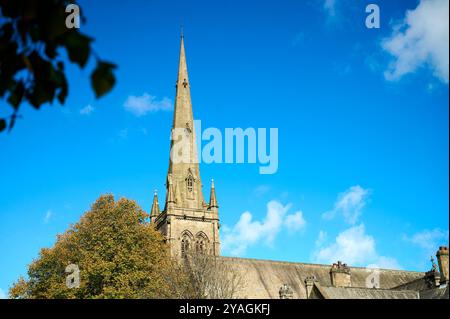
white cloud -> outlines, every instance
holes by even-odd
[[[358,185],[351,187],[343,193],[339,194],[337,201],[335,202],[333,210],[326,212],[322,215],[323,218],[329,220],[334,218],[338,214],[342,214],[346,222],[352,225],[356,223],[361,213],[362,208],[366,205],[369,193],[369,190],[365,189]]]
[[[366,204],[370,191],[357,185],[351,187],[347,190],[339,195],[332,210],[323,214],[322,217],[326,219],[334,218],[337,214],[341,214],[347,222],[353,226],[339,233],[333,242],[326,246],[327,234],[323,229],[319,233],[312,256],[313,262],[331,264],[338,261],[344,262],[352,266],[361,266],[371,268],[402,269],[396,259],[379,255],[376,250],[376,243],[374,237],[366,233],[365,224],[354,225],[361,214],[362,209]]]
[[[433,254],[437,250],[439,246],[448,245],[449,239],[449,231],[436,228],[431,230],[423,230],[414,234],[410,237],[406,235],[402,236],[404,240],[413,244],[427,251],[427,253]]]
[[[128,97],[124,104],[125,109],[130,112],[139,117],[145,115],[150,112],[163,111],[168,111],[172,109],[172,102],[169,98],[165,97],[158,101],[155,96],[150,95],[147,93],[142,94],[144,95],[138,96],[134,96],[132,95]]]
[[[375,258],[376,254],[375,249],[375,240],[370,236],[365,233],[365,228],[363,224],[352,227],[342,232],[336,237],[336,241],[330,245],[319,250],[314,258],[319,262],[332,263],[339,260],[351,264],[361,264]]]
[[[93,108],[90,104],[86,106],[80,110],[80,114],[83,115],[87,115],[91,114],[94,110],[94,106]]]
[[[122,139],[126,139],[128,136],[128,129],[121,129],[118,133],[119,138]]]
[[[0,288],[0,299],[8,299],[8,297],[6,293]]]
[[[336,14],[336,0],[324,0],[323,7],[326,12],[330,17],[334,17]]]
[[[50,210],[48,210],[45,215],[44,218],[44,223],[47,224],[50,220],[52,216],[52,211]]]
[[[398,80],[404,75],[415,71],[422,66],[427,66],[432,70],[434,75],[442,81],[448,84],[449,76],[449,0],[421,0],[416,9],[412,10],[408,10],[402,23],[394,27],[392,35],[388,38],[382,41],[382,48],[393,56],[394,59],[385,73],[386,80]]]
[[[368,268],[391,269],[402,269],[402,267],[395,258],[386,257],[382,256],[379,256],[377,260],[373,263],[366,266]]]
[[[284,225],[286,226],[285,222],[289,219],[296,231],[305,226],[305,222],[301,212],[296,212],[292,215],[286,215],[291,206],[290,204],[283,206],[279,201],[272,200],[267,205],[267,212],[263,221],[253,220],[253,217],[251,213],[247,211],[242,214],[238,222],[231,228],[223,226],[222,249],[232,255],[237,256],[243,255],[248,247],[262,241],[265,244],[271,246]]]
[[[328,236],[326,232],[320,229],[318,237],[315,243],[315,246],[318,247],[322,247],[326,241]]]
[[[284,224],[288,231],[293,232],[304,228],[306,224],[302,211],[299,211],[295,213],[290,215],[287,215],[284,221]]]
[[[340,233],[336,238],[334,242],[327,246],[319,249],[312,255],[315,262],[320,263],[332,264],[337,261],[341,261],[353,266],[371,266],[371,268],[392,268],[399,269],[401,268],[395,259],[378,255],[374,238],[366,233],[364,223],[347,229]]]
[[[254,194],[257,196],[261,196],[267,194],[270,190],[270,186],[266,185],[258,185],[254,190]]]

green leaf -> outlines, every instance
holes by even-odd
[[[102,96],[111,90],[115,83],[115,77],[113,73],[113,69],[115,69],[116,65],[107,62],[103,62],[99,61],[96,68],[91,75],[91,84],[95,92],[97,98]]]
[[[76,63],[81,67],[84,67],[88,60],[90,53],[90,43],[93,39],[82,34],[77,31],[70,31],[65,38],[64,45],[68,53],[70,61]]]
[[[46,54],[48,58],[53,59],[55,58],[57,53],[56,50],[56,45],[49,43],[47,43],[45,47],[45,54]]]
[[[8,42],[11,38],[14,32],[14,28],[12,23],[10,22],[3,25],[0,30],[0,39],[2,43],[4,43]]]
[[[24,86],[22,82],[18,82],[13,89],[7,101],[8,101],[8,103],[12,105],[14,109],[18,110],[17,109],[19,105],[22,100],[24,93]]]
[[[39,109],[41,105],[47,102],[52,102],[53,99],[55,94],[55,87],[51,82],[37,81],[36,81],[35,85],[27,96],[28,100],[33,107],[37,109]]]
[[[61,0],[59,4],[58,1],[45,1],[48,4],[41,3],[44,1],[40,0],[39,1],[40,10],[44,10],[43,6],[46,5],[47,12],[40,14],[39,18],[40,28],[42,32],[40,34],[43,40],[48,43],[53,42],[57,37],[62,36],[68,31],[65,24],[66,16],[65,9],[65,5]]]
[[[60,91],[57,96],[58,100],[59,100],[60,104],[64,104],[65,101],[68,94],[68,86],[67,81],[63,73],[61,71],[62,78],[63,76],[62,82],[60,86]]]
[[[17,115],[15,112],[13,115],[12,113],[11,119],[9,123],[8,132],[10,132],[14,126],[17,118],[21,116],[17,116]]]
[[[6,129],[6,120],[4,119],[0,119],[0,132],[1,132]]]

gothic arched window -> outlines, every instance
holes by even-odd
[[[196,252],[199,253],[208,253],[208,248],[207,250],[208,244],[208,240],[205,234],[201,232],[202,233],[198,233],[196,237]]]
[[[187,230],[186,230],[182,232],[181,237],[181,243],[180,241],[181,247],[181,256],[182,258],[186,258],[188,254],[190,249],[192,248],[191,246],[194,241],[194,236]]]
[[[190,247],[189,240],[188,236],[183,236],[183,237],[181,241],[181,256],[182,258],[186,258],[188,252]]]

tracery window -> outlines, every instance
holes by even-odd
[[[208,251],[208,240],[205,234],[201,232],[202,233],[197,234],[196,239],[196,252],[199,253],[207,253]]]
[[[196,242],[196,252],[199,253],[204,253],[205,251],[205,244],[203,240],[202,239],[198,239]]]
[[[181,256],[182,258],[186,258],[188,252],[190,248],[190,241],[188,236],[187,235],[183,235],[181,242]]]

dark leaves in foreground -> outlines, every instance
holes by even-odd
[[[99,61],[96,68],[91,75],[91,84],[94,90],[97,98],[111,90],[115,83],[115,78],[112,72],[113,69],[116,68],[116,65],[110,63]]]
[[[0,0],[0,98],[5,99],[11,107],[11,115],[5,118],[0,118],[0,132],[12,128],[17,118],[20,106],[24,103],[29,103],[33,108],[38,109],[45,103],[52,103],[56,98],[60,104],[64,104],[69,92],[68,83],[64,69],[63,55],[65,50],[70,62],[77,64],[80,68],[84,68],[92,55],[97,59],[97,65],[91,75],[91,85],[97,98],[109,92],[115,84],[115,78],[113,72],[115,65],[101,60],[93,54],[91,46],[93,39],[74,28],[66,28],[66,19],[69,14],[65,11],[67,6],[75,1],[61,0]],[[82,14],[81,21],[85,21]]]

